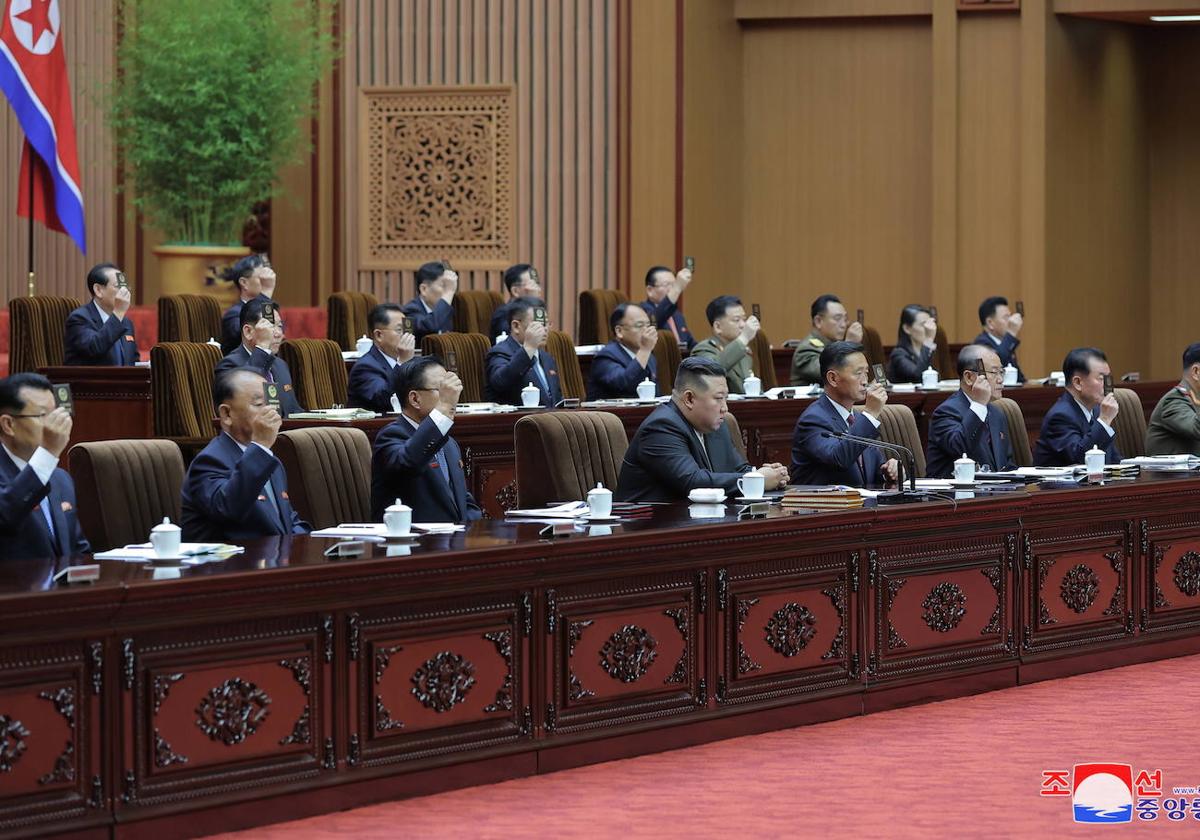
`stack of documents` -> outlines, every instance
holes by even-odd
[[[833,510],[863,508],[864,498],[856,489],[838,486],[794,486],[786,489],[782,497],[781,505],[785,508],[803,508],[823,510]]]
[[[1188,454],[1145,456],[1122,459],[1121,466],[1130,465],[1139,467],[1148,471],[1185,471],[1200,468],[1200,457]]]
[[[172,560],[181,561],[186,564],[196,565],[226,558],[244,551],[244,547],[227,544],[213,543],[191,543],[183,542],[178,557],[166,558],[157,556],[151,543],[135,544],[94,554],[94,558],[100,560],[117,560],[133,562],[150,562],[158,560]]]

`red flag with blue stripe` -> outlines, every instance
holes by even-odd
[[[21,187],[18,202],[18,214],[39,220],[48,227],[66,233],[86,254],[85,221],[73,115],[58,0],[4,0],[3,19],[0,23],[0,87],[9,101],[26,136],[21,165]],[[28,188],[31,167],[33,180],[32,207]]]

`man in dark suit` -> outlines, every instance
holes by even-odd
[[[283,340],[283,330],[277,306],[271,300],[257,298],[246,303],[239,314],[242,336],[242,340],[238,347],[218,362],[214,373],[245,367],[256,370],[268,381],[279,386],[280,409],[283,417],[304,411],[295,394],[289,369],[284,361],[276,355]]]
[[[1012,364],[1018,371],[1018,382],[1025,382],[1025,377],[1016,360],[1016,349],[1020,343],[1018,336],[1023,324],[1023,315],[1010,311],[1006,297],[994,296],[984,299],[979,308],[979,320],[984,329],[975,339],[973,343],[988,347],[998,354],[1002,368]]]
[[[405,314],[400,306],[386,303],[375,306],[368,314],[368,325],[373,343],[373,347],[355,363],[350,373],[348,385],[348,406],[358,408],[366,408],[381,414],[399,411],[399,404],[395,399],[394,372],[398,365],[411,359],[415,353],[415,337],[404,329]]]
[[[214,382],[213,396],[221,431],[193,460],[186,474],[182,496],[182,536],[185,541],[198,542],[241,541],[279,535],[308,533],[312,527],[300,518],[290,504],[285,470],[271,451],[283,419],[266,401],[264,391],[265,380],[257,371],[243,368],[219,371]]]
[[[491,317],[489,333],[493,343],[503,333],[508,333],[511,316],[507,309],[514,300],[524,297],[544,300],[537,271],[530,264],[518,264],[510,267],[505,271],[503,277],[507,292],[507,299],[504,304],[496,308]]]
[[[728,493],[736,492],[738,478],[752,469],[735,447],[725,422],[728,391],[724,368],[714,360],[702,357],[690,357],[682,361],[677,372],[671,401],[655,408],[638,429],[623,458],[615,500],[640,502],[649,501],[665,502],[685,499],[696,488],[721,487]],[[766,464],[759,468],[765,477],[764,486],[768,492],[787,483],[787,470],[782,464]]]
[[[679,298],[692,280],[692,271],[686,267],[675,274],[666,266],[655,266],[648,270],[645,278],[646,300],[642,302],[641,307],[657,329],[668,329],[674,334],[680,345],[690,352],[696,341],[687,326],[683,313],[678,307]]]
[[[589,400],[637,397],[637,384],[646,379],[657,382],[656,367],[653,351],[658,338],[655,326],[642,309],[634,304],[621,303],[616,307],[610,317],[610,324],[617,338],[605,345],[593,359],[590,370],[587,394]]]
[[[541,299],[517,298],[506,307],[511,317],[506,340],[490,348],[485,358],[486,376],[485,391],[486,399],[505,404],[522,406],[521,391],[530,384],[539,389],[539,405],[549,407],[556,405],[562,398],[558,372],[553,357],[544,350],[549,330],[547,322],[534,318],[537,311],[546,312]]]
[[[792,483],[811,485],[844,485],[856,487],[877,487],[885,481],[894,482],[897,478],[897,463],[895,459],[884,459],[882,450],[863,444],[825,436],[830,433],[850,433],[863,438],[878,439],[881,413],[887,401],[887,391],[879,380],[868,385],[869,368],[863,346],[854,342],[836,341],[822,348],[819,361],[824,393],[800,415],[794,430],[790,474]],[[859,414],[853,413],[853,405],[865,399],[865,409]]]
[[[1110,367],[1103,352],[1095,347],[1075,348],[1066,355],[1062,368],[1066,384],[1063,394],[1045,415],[1034,451],[1034,461],[1036,466],[1067,466],[1085,463],[1085,453],[1094,446],[1104,451],[1106,464],[1118,464],[1122,457],[1115,443],[1115,430],[1112,425],[1120,409],[1114,395],[1104,393],[1104,376],[1110,376]]]
[[[133,324],[126,316],[131,304],[131,295],[124,274],[112,263],[103,263],[91,268],[86,281],[91,298],[90,302],[71,312],[66,321],[64,335],[64,364],[86,366],[132,366],[140,359]]]
[[[220,341],[223,356],[231,353],[241,343],[240,313],[244,305],[250,300],[259,299],[272,300],[277,282],[277,277],[266,254],[252,254],[240,259],[223,274],[224,279],[235,284],[239,291],[239,300],[225,311],[222,316]]]
[[[415,339],[419,343],[426,335],[445,333],[453,330],[453,312],[452,301],[458,285],[458,274],[441,262],[430,262],[419,267],[416,273],[417,297],[403,306],[403,312],[412,320]]]
[[[374,441],[372,467],[372,519],[382,522],[384,509],[398,498],[413,508],[413,522],[469,522],[482,518],[480,509],[467,489],[459,445],[449,435],[462,386],[458,376],[445,370],[436,358],[423,355],[407,362],[396,371],[396,393],[402,405],[401,417],[380,431]]]
[[[931,418],[927,450],[927,475],[931,478],[947,478],[953,475],[955,461],[964,454],[980,465],[986,465],[993,471],[1004,471],[1016,468],[1008,432],[1007,421],[1002,412],[989,404],[1002,396],[1003,371],[996,353],[985,346],[970,344],[962,348],[956,360],[961,389],[936,408]]]
[[[56,408],[51,384],[44,376],[31,373],[21,373],[0,380],[0,542],[0,561],[23,558],[49,558],[91,553],[91,548],[81,531],[77,517],[74,487],[70,476],[58,466],[58,460],[68,444],[72,427],[72,417],[64,408]]]

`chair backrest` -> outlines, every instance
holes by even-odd
[[[742,457],[748,459],[746,445],[741,432],[740,426],[735,416],[731,413],[727,413],[725,417],[725,424],[728,429],[735,447]]]
[[[370,293],[344,291],[331,294],[327,302],[327,337],[338,344],[341,349],[347,351],[354,350],[358,338],[368,333],[367,316],[370,310],[378,304],[378,299]]]
[[[69,452],[69,464],[77,495],[80,524],[94,551],[100,551],[146,541],[151,528],[167,517],[178,525],[181,515],[181,492],[184,473],[183,459],[178,445],[171,440],[148,439],[132,439],[78,443]]]
[[[549,412],[523,416],[515,425],[516,476],[519,506],[523,508],[538,507],[553,501],[581,500],[598,482],[610,489],[616,489],[622,460],[628,445],[627,435],[619,417],[609,412],[575,411],[569,412]]]
[[[569,335],[565,331],[551,330],[548,336],[546,350],[553,358],[559,373],[559,384],[564,398],[573,398],[582,400],[586,398],[586,387],[575,346]]]
[[[868,364],[882,364],[886,365],[887,361],[883,351],[883,344],[879,333],[874,327],[863,325],[863,344]]]
[[[912,450],[915,458],[917,478],[926,478],[926,458],[914,414],[909,407],[901,404],[886,404],[880,417],[879,437],[881,441],[905,446]],[[856,406],[855,411],[859,412],[863,411],[863,406]]]
[[[1009,437],[1016,466],[1033,466],[1033,458],[1027,429],[1021,408],[1012,398],[1003,397],[993,401],[993,405],[1002,411],[1005,415],[1009,432]]]
[[[455,332],[470,333],[479,333],[490,336],[491,319],[497,307],[503,305],[503,298],[499,293],[491,290],[458,290],[453,299],[453,323]]]
[[[1114,428],[1117,447],[1123,457],[1139,457],[1146,454],[1146,442],[1147,424],[1142,403],[1136,392],[1130,389],[1114,388],[1113,392],[1119,406],[1118,414],[1114,422]]]
[[[64,344],[65,322],[70,313],[81,305],[81,301],[73,297],[37,296],[30,298],[12,298],[8,304],[10,316],[9,373],[33,372],[42,367],[62,365],[64,360]]]
[[[778,385],[770,341],[761,329],[756,335],[750,346],[752,357],[753,370],[755,374],[761,381],[761,388],[763,392]]]
[[[329,408],[335,405],[345,405],[348,399],[348,376],[340,347],[333,340],[301,338],[283,340],[279,350],[279,356],[288,366],[299,403],[308,410]]]
[[[583,346],[608,343],[615,337],[609,325],[609,318],[614,308],[620,303],[629,302],[626,295],[622,290],[598,288],[581,290],[579,301],[579,323],[577,332],[579,344]]]
[[[278,436],[273,451],[281,461],[287,474],[290,500],[299,515],[317,528],[331,527],[343,523],[364,523],[370,521],[371,447],[366,434],[361,429],[338,427],[313,427],[282,432]]]
[[[936,347],[932,356],[931,363],[938,371],[941,379],[948,379],[957,378],[956,359],[951,352],[946,332],[939,322],[936,330],[935,339]]]
[[[673,386],[675,374],[682,359],[682,355],[678,340],[672,331],[659,329],[658,334],[658,339],[653,351],[653,356],[656,360],[658,387],[658,393],[662,395],[671,393]]]
[[[483,402],[485,390],[485,357],[491,345],[489,337],[479,333],[448,333],[426,335],[422,342],[422,354],[437,356],[447,366],[448,352],[454,352],[457,373],[464,386],[460,399],[464,402]]]
[[[215,415],[212,403],[212,389],[214,369],[221,358],[220,348],[206,343],[190,342],[162,342],[151,347],[151,384],[153,404],[155,436],[196,440],[212,438],[214,430],[212,421]]]
[[[163,295],[158,301],[158,341],[185,342],[205,342],[211,339],[221,340],[221,304],[214,296],[199,294]]]

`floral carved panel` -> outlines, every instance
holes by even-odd
[[[503,268],[512,262],[515,237],[515,95],[510,86],[365,89],[360,100],[361,140],[360,188],[360,261],[363,269],[384,270],[411,269],[431,260],[449,259],[458,268]]]

